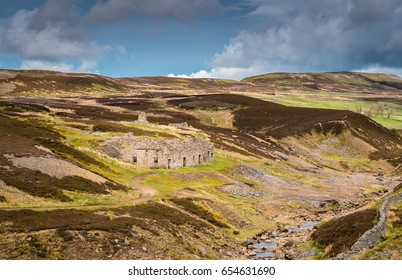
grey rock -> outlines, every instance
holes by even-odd
[[[285,258],[285,254],[281,252],[276,252],[275,255],[275,259],[284,259]]]
[[[314,248],[313,248],[309,250],[301,253],[299,257],[302,258],[310,258],[316,256],[318,255],[316,254],[318,254],[316,249]]]
[[[282,246],[288,248],[289,248],[293,246],[294,246],[294,242],[291,240],[287,242]]]
[[[199,250],[199,251],[201,255],[201,256],[206,257],[207,257],[208,254],[205,248],[204,247],[200,247]]]
[[[246,240],[240,244],[243,246],[247,246],[251,244],[253,244],[254,241],[250,239]]]

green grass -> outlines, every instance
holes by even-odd
[[[178,191],[190,187],[197,190],[198,192],[206,189],[215,188],[224,184],[224,181],[213,177],[205,176],[202,179],[193,181],[183,180],[170,176],[168,171],[159,170],[156,174],[148,176],[144,181],[145,184],[149,186],[158,190],[157,198],[164,198],[168,196],[174,195]]]
[[[399,210],[402,210],[402,202],[398,202],[400,203],[397,203],[392,207]]]
[[[92,165],[86,164],[84,167],[101,175],[111,180],[119,183],[128,187],[133,178],[142,174],[148,173],[151,171],[147,168],[140,167],[136,165],[125,163],[121,161],[104,156],[94,150],[99,144],[105,140],[105,137],[89,134],[81,133],[62,127],[56,126],[58,132],[64,136],[69,144],[82,153],[100,163],[101,165]],[[102,165],[108,167],[107,169],[101,168]]]
[[[365,95],[359,96],[348,96],[348,99],[344,100],[324,99],[311,95],[308,97],[284,96],[274,97],[269,97],[265,100],[289,106],[327,109],[346,110],[358,112],[360,107],[363,112],[378,102],[363,101],[357,100],[352,100],[349,98],[358,97],[362,97]],[[392,115],[388,118],[385,116],[380,116],[372,117],[375,121],[386,127],[391,128],[395,128],[402,129],[402,106],[394,104],[387,102],[382,102],[384,105],[385,112],[388,112],[392,107],[394,111]],[[338,97],[341,95],[337,92],[334,96]],[[322,97],[326,94],[322,94],[318,94]],[[334,94],[328,93],[326,93],[330,96]]]
[[[394,117],[389,119],[387,118],[378,117],[374,118],[373,119],[380,124],[388,128],[393,128],[402,129],[402,123],[401,116],[396,116]]]
[[[93,89],[97,91],[104,91],[113,92],[117,92],[117,89],[113,87],[109,86],[102,85],[97,83],[92,83],[92,89]]]
[[[176,199],[172,199],[171,201],[176,204],[178,205],[187,211],[219,227],[224,228],[229,228],[229,226],[216,219],[216,218],[212,213],[208,211],[203,207],[197,204],[196,200],[195,200],[191,198],[178,198]]]
[[[91,134],[78,133],[74,132],[70,129],[58,128],[58,131],[65,137],[66,137],[67,142],[68,142],[74,146],[79,147],[94,148],[98,147],[100,141],[104,140],[104,137],[98,136]]]
[[[187,167],[179,170],[188,171],[224,171],[231,168],[237,163],[238,163],[237,160],[231,157],[226,156],[218,152],[215,152],[214,159],[215,160],[211,163],[205,164],[192,167]]]
[[[126,206],[132,205],[132,201],[136,200],[139,196],[137,191],[133,190],[129,190],[128,192],[115,191],[111,191],[111,193],[107,195],[102,195],[90,194],[79,192],[63,191],[63,193],[73,200],[73,205],[80,206],[103,205],[113,205],[113,204],[122,206],[123,205],[128,205]]]
[[[220,173],[232,167],[238,162],[233,158],[217,153],[214,162],[209,164],[192,167],[181,168],[177,170],[163,170],[165,169],[154,170],[156,174],[151,175],[145,178],[144,183],[149,186],[158,190],[158,194],[156,195],[155,199],[170,197],[174,196],[178,191],[190,188],[196,192],[196,194],[219,203],[223,204],[245,220],[250,222],[249,226],[239,229],[239,234],[234,235],[232,230],[228,230],[227,233],[237,240],[241,241],[269,228],[274,228],[276,223],[268,220],[254,207],[261,200],[255,199],[241,199],[233,197],[226,193],[220,191],[216,188],[228,183],[212,174],[216,173]],[[176,173],[186,173],[199,174],[202,178],[192,181],[179,179],[173,176]]]

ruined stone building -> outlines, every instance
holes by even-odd
[[[214,144],[208,141],[196,138],[189,140],[171,139],[165,140],[146,137],[134,137],[133,134],[126,134],[126,135],[115,138],[101,146],[101,150],[111,157],[118,158],[143,166],[153,168],[161,168],[172,169],[189,166],[194,166],[214,161]]]

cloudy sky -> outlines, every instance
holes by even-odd
[[[392,73],[402,76],[402,0],[191,0],[14,0],[1,2],[0,19],[0,68],[15,69],[46,69],[70,72],[92,72],[114,77],[165,75],[191,77],[209,77],[239,79],[248,76],[272,72],[362,71]]]

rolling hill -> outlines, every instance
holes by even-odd
[[[355,73],[268,74],[237,81],[156,77],[132,78],[111,78],[90,74],[69,74],[45,71],[16,71],[2,70],[0,74],[0,233],[0,259],[276,259],[329,258],[338,253],[348,251],[364,232],[374,226],[373,221],[383,200],[390,194],[400,192],[402,169],[402,139],[397,125],[400,117],[400,79],[390,75]],[[103,144],[126,134],[136,137],[185,140],[196,137],[211,141],[215,146],[215,159],[213,163],[171,170],[148,168],[105,155],[100,148]],[[389,258],[402,252],[392,244],[400,244],[400,223],[390,219],[387,225],[390,232],[386,240],[361,258]],[[350,237],[346,241],[333,231],[341,224]],[[146,113],[149,124],[134,123],[142,111]],[[188,122],[189,128],[175,128],[168,124]],[[401,204],[396,203],[391,210],[400,217]],[[318,223],[321,228],[316,231],[312,227]],[[365,110],[371,109],[370,116]]]

